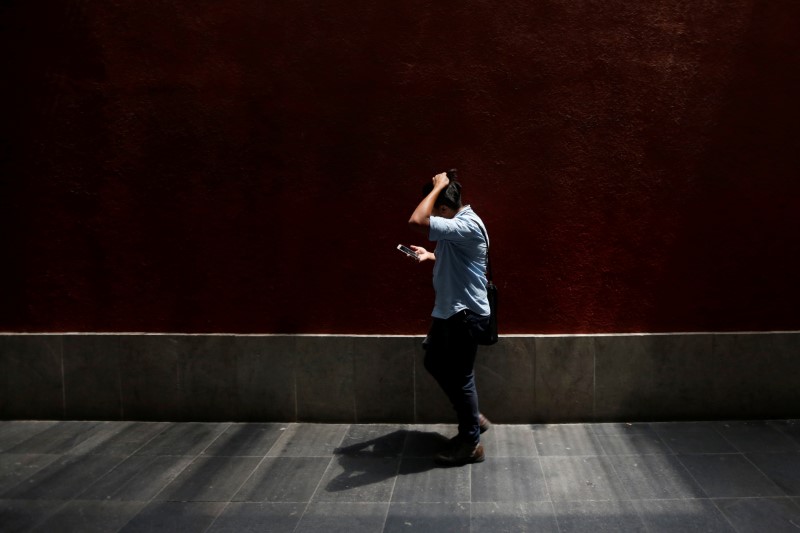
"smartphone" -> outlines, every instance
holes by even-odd
[[[418,256],[412,249],[401,244],[398,244],[397,249],[401,251],[403,253],[413,258],[418,261],[419,261],[419,257]]]

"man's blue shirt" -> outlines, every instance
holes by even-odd
[[[429,239],[437,243],[434,253],[436,257],[433,273],[433,283],[436,295],[432,317],[446,319],[458,312],[468,309],[482,316],[488,316],[490,312],[486,288],[487,283],[486,272],[487,244],[480,228],[485,228],[481,220],[469,206],[465,206],[451,219],[434,216],[430,216],[430,228]]]

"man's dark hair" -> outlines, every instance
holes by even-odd
[[[449,185],[444,189],[440,193],[435,201],[434,206],[438,208],[440,205],[444,205],[452,209],[457,210],[461,207],[461,184],[456,181],[451,181]],[[433,183],[428,183],[423,188],[423,195],[426,196],[433,190]]]

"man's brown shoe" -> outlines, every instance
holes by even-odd
[[[479,425],[480,433],[482,434],[486,432],[491,426],[491,422],[481,413],[479,413]]]
[[[435,461],[439,464],[446,466],[459,466],[474,463],[483,462],[485,458],[484,450],[481,444],[474,445],[466,444],[457,444],[446,451],[435,456]]]

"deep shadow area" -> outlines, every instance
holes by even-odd
[[[336,449],[337,461],[344,470],[326,485],[325,490],[333,492],[350,490],[356,487],[378,483],[399,474],[408,475],[419,473],[438,467],[434,462],[432,456],[446,446],[450,439],[438,433],[425,431],[403,429]],[[428,461],[405,462],[400,469],[398,461],[372,461],[363,459],[383,459],[398,458],[402,455],[408,457],[419,457],[429,459]]]

